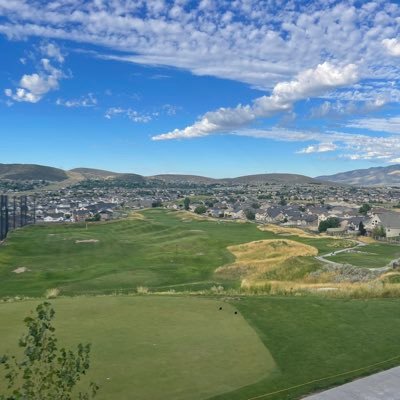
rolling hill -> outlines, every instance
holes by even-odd
[[[42,180],[58,182],[68,179],[67,173],[61,169],[46,166],[31,164],[0,164],[0,179],[19,180]]]
[[[259,174],[243,176],[232,178],[222,178],[220,179],[194,175],[180,174],[161,174],[146,177],[135,173],[121,173],[105,170],[89,168],[75,168],[68,171],[46,166],[25,164],[0,164],[0,179],[21,180],[44,180],[58,182],[67,185],[86,180],[114,180],[118,182],[140,183],[163,182],[170,184],[197,184],[210,185],[214,184],[229,185],[237,185],[280,184],[322,184],[320,180],[298,174],[276,173]]]
[[[98,169],[86,168],[74,168],[76,169],[71,169],[70,172],[78,173],[82,175],[84,178],[89,179],[103,179],[112,178],[120,175],[120,173]]]
[[[400,186],[400,164],[383,167],[375,167],[364,169],[353,170],[332,175],[320,176],[315,178],[324,181],[329,181],[344,184],[362,186],[385,186],[389,185],[396,186]]]
[[[315,179],[302,175],[295,174],[281,173],[272,173],[270,174],[260,174],[244,176],[233,178],[223,179],[223,181],[228,183],[235,184],[261,184],[268,183],[291,184],[315,184],[320,183]]]

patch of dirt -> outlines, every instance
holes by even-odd
[[[20,267],[16,268],[16,269],[11,272],[13,272],[17,274],[20,274],[31,270],[27,269],[29,268],[23,267]]]
[[[96,239],[87,239],[85,240],[76,240],[75,242],[76,244],[81,243],[96,243],[100,241]]]

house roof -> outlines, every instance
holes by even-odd
[[[387,212],[385,213],[379,214],[378,216],[382,224],[385,228],[399,228],[400,230],[400,214],[395,212]]]

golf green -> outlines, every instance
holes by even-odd
[[[108,297],[87,297],[61,298],[51,301],[56,311],[55,326],[60,345],[69,347],[80,343],[92,343],[92,363],[89,375],[83,382],[95,381],[101,388],[96,399],[179,400],[205,399],[212,396],[232,391],[266,378],[274,369],[275,365],[271,355],[258,336],[233,305],[209,299],[161,296]],[[36,306],[37,300],[0,304],[0,353],[16,353],[18,339],[25,330],[22,321]]]

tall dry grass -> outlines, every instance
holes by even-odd
[[[224,266],[217,268],[216,272],[217,276],[236,279],[241,279],[250,277],[254,280],[260,277],[268,271],[278,267],[291,258],[309,256],[317,256],[318,250],[314,247],[294,241],[286,239],[280,239],[278,240],[268,240],[256,241],[228,247],[228,250],[237,258],[233,264]]]

